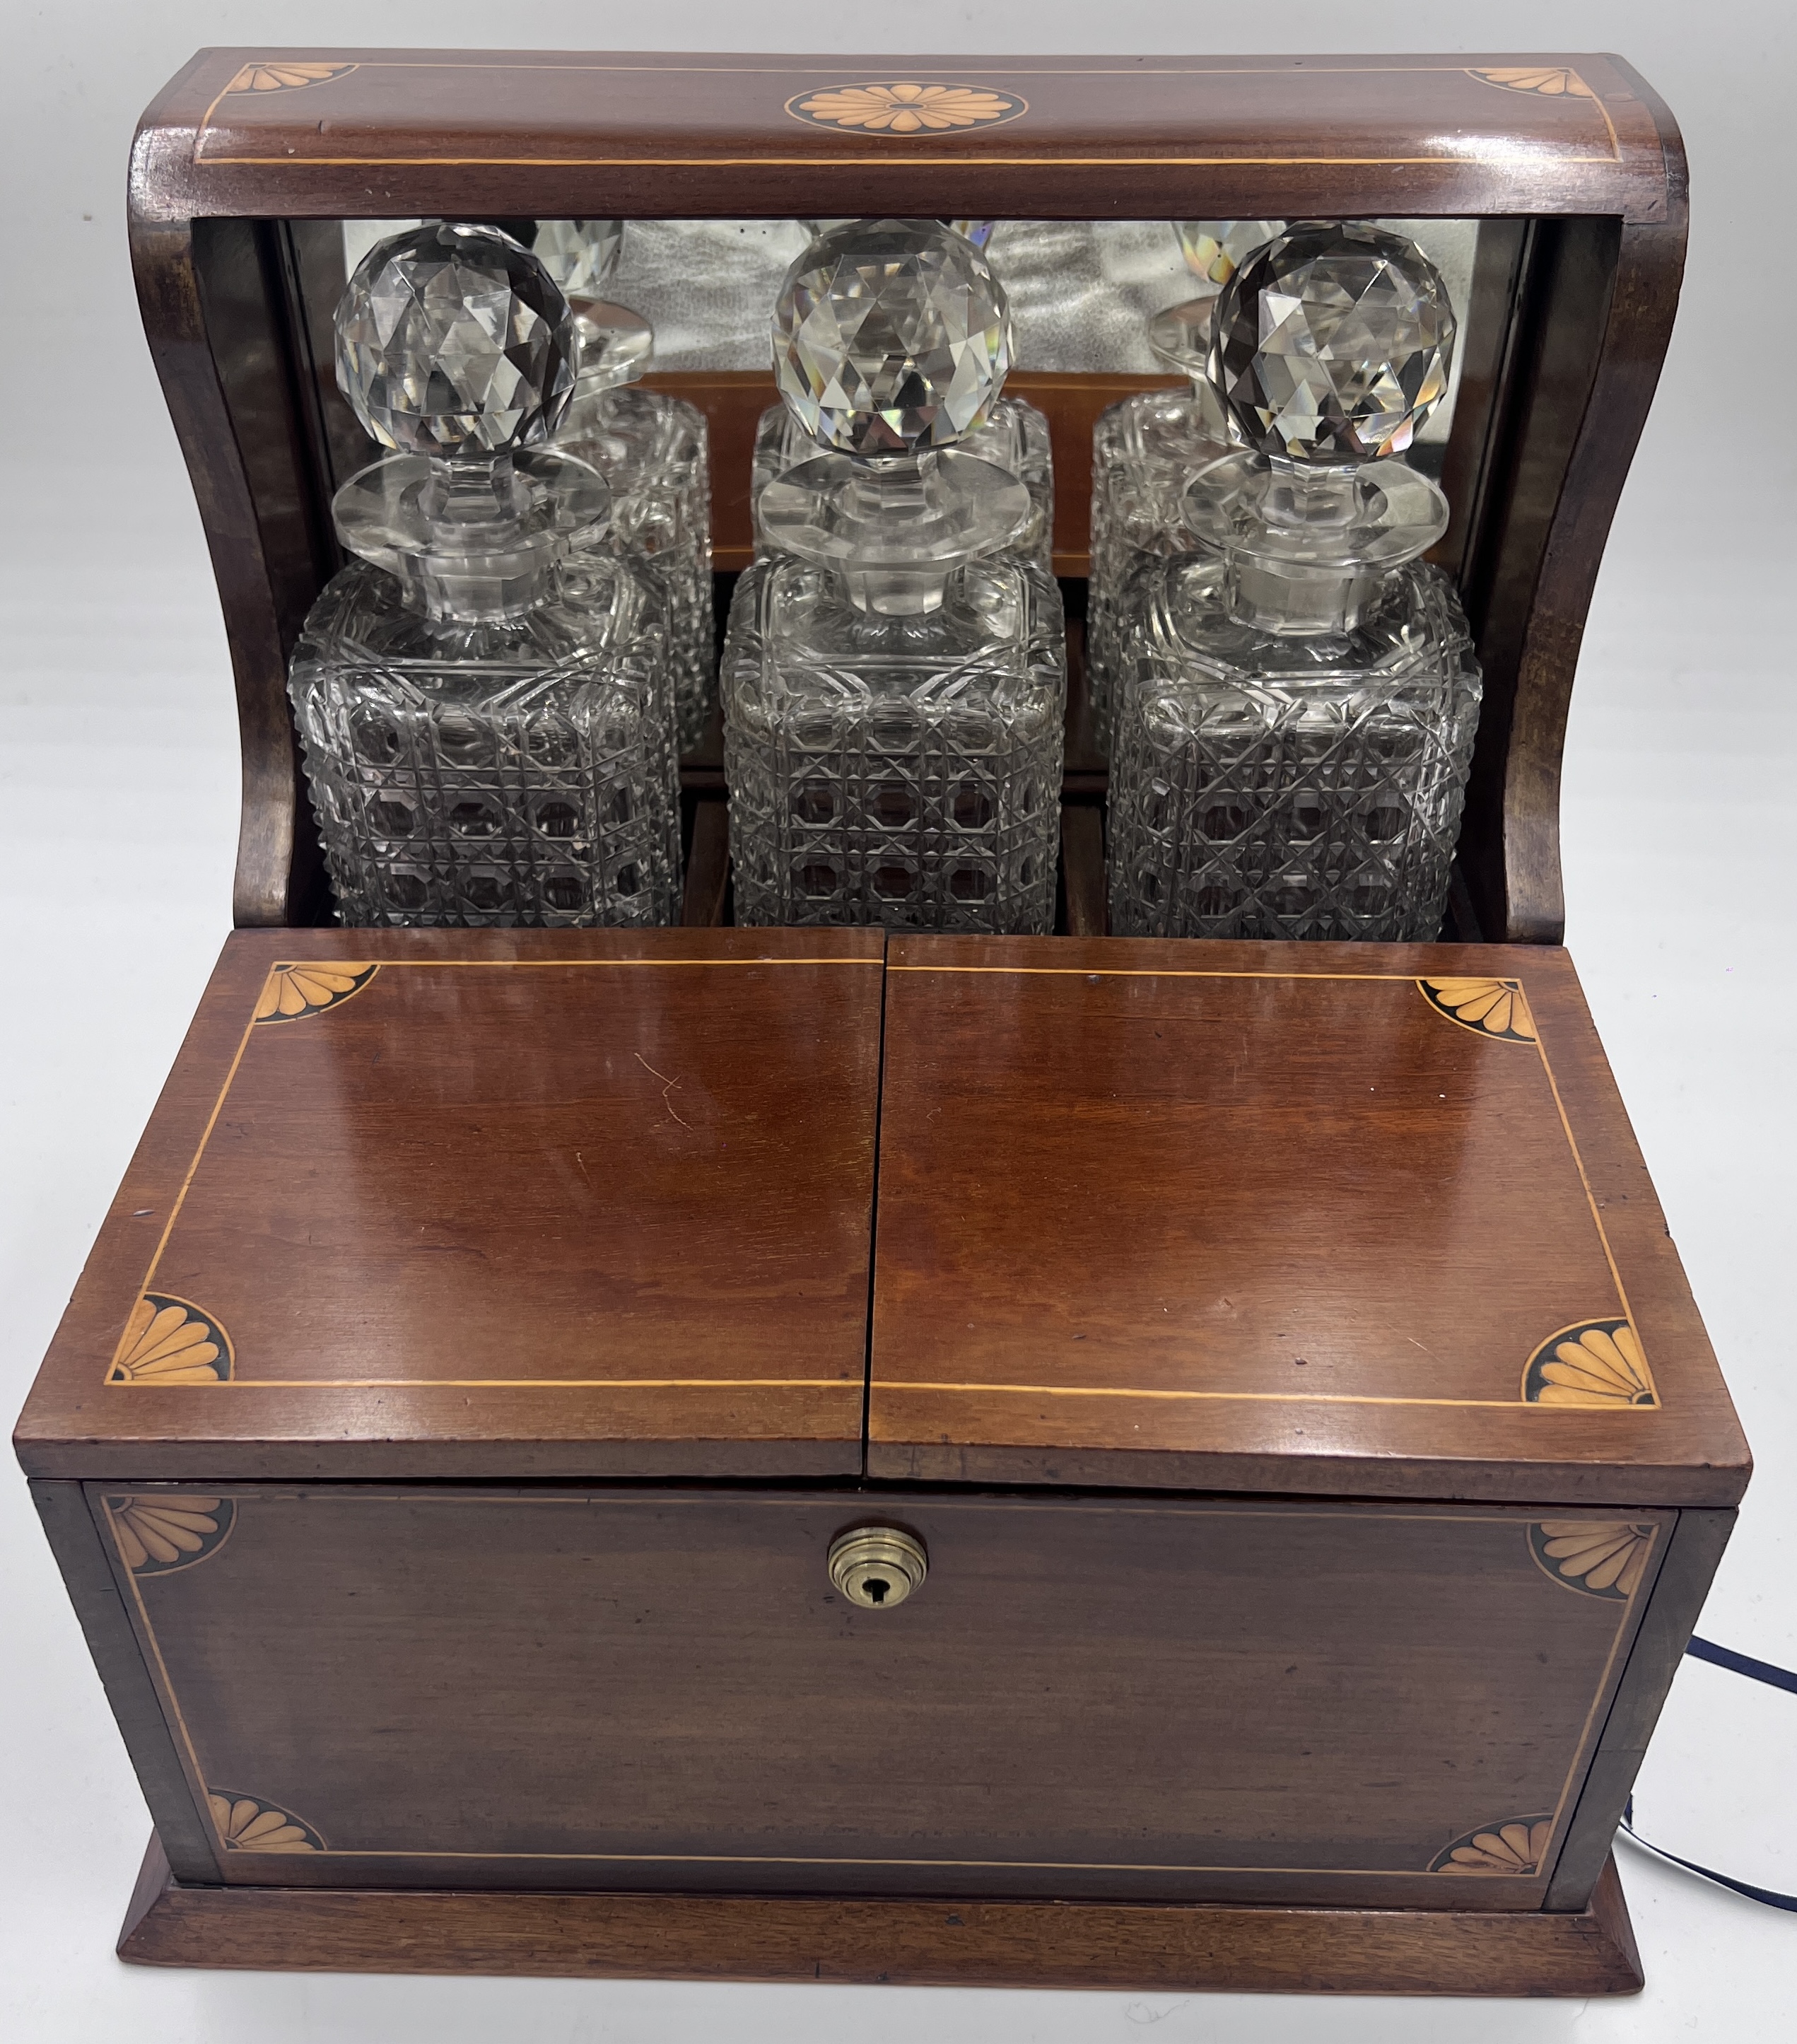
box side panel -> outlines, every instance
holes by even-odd
[[[1622,1811],[1736,1520],[1735,1512],[1686,1509],[1672,1530],[1636,1639],[1576,1806],[1548,1891],[1546,1907],[1555,1911],[1584,1908],[1608,1858]]]
[[[220,1877],[211,1830],[201,1815],[197,1783],[190,1779],[115,1574],[109,1543],[97,1525],[83,1486],[78,1483],[33,1481],[29,1489],[171,1867],[178,1878],[186,1882],[214,1882]]]

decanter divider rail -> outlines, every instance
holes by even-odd
[[[693,807],[693,827],[686,856],[682,920],[683,927],[716,927],[726,923],[730,886],[728,809],[727,801],[713,795],[698,799]]]

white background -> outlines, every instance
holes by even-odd
[[[0,286],[0,912],[1,1404],[16,1412],[227,928],[236,809],[236,744],[225,647],[194,508],[138,328],[124,243],[125,152],[141,106],[202,43],[950,51],[1621,51],[1652,79],[1680,117],[1693,166],[1691,267],[1671,359],[1599,585],[1574,700],[1565,792],[1569,942],[1760,1466],[1700,1631],[1763,1658],[1797,1662],[1791,1306],[1797,713],[1792,701],[1795,299],[1789,152],[1797,16],[1788,0],[1285,0],[1260,23],[1242,2],[911,0],[885,35],[878,10],[680,0],[639,10],[559,0],[320,0],[206,5],[199,0],[10,0],[0,85],[6,219]],[[1718,2039],[1791,2034],[1797,1923],[1624,1852],[1622,1866],[1649,1978],[1645,1997],[1622,2003],[1438,2004],[1233,1998],[159,1973],[118,1966],[109,1952],[147,1831],[144,1808],[19,1480],[0,1474],[0,2023],[16,2044],[214,2044],[214,2040],[675,2044],[697,2038],[1027,2041],[1303,2039]],[[1640,1783],[1638,1813],[1650,1836],[1768,1884],[1797,1889],[1797,1700],[1688,1662]]]

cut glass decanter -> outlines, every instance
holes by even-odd
[[[1054,485],[1050,425],[1045,414],[1023,399],[1000,397],[992,402],[985,422],[964,436],[958,444],[964,450],[1009,471],[1023,482],[1031,498],[1031,514],[1010,546],[1037,561],[1046,573],[1053,573]],[[766,483],[816,454],[818,443],[808,420],[783,402],[768,407],[758,421],[753,461],[751,498],[757,555],[769,551],[759,511],[761,494]],[[982,251],[995,222],[958,219],[941,223]],[[857,225],[852,221],[807,221],[817,236]]]
[[[716,699],[716,651],[712,592],[708,439],[705,415],[686,401],[636,385],[654,357],[654,331],[642,317],[605,298],[622,246],[622,221],[574,220],[539,222],[534,245],[570,300],[579,338],[578,378],[555,439],[556,446],[601,469],[611,485],[613,513],[602,545],[647,574],[663,591],[668,614],[679,750],[689,752],[700,742]]]
[[[1272,240],[1284,227],[1278,221],[1176,221],[1173,228],[1199,287],[1197,296],[1158,313],[1149,325],[1149,344],[1159,360],[1190,378],[1190,390],[1138,393],[1101,413],[1094,430],[1085,664],[1096,731],[1107,749],[1123,623],[1119,609],[1123,590],[1144,561],[1191,555],[1199,543],[1183,517],[1185,487],[1199,469],[1229,451],[1227,421],[1205,376],[1211,319],[1217,294],[1248,252]]]
[[[883,924],[910,928],[1046,932],[1053,920],[1066,689],[1064,630],[1058,587],[1037,561],[1014,550],[1033,509],[1028,490],[1012,471],[968,450],[998,398],[1012,352],[1004,293],[970,242],[931,221],[849,222],[816,240],[790,270],[773,321],[775,372],[785,405],[813,443],[812,456],[766,482],[758,509],[766,551],[739,578],[731,609],[724,664],[725,750],[737,920],[746,924]]]
[[[1446,529],[1448,507],[1438,486],[1400,458],[1446,389],[1455,324],[1441,276],[1413,243],[1368,225],[1302,223],[1250,257],[1223,289],[1215,316],[1208,375],[1245,449],[1212,463],[1187,488],[1185,515],[1203,549],[1196,557],[1145,561],[1126,586],[1110,792],[1112,927],[1117,934],[1262,938],[1432,939],[1439,932],[1476,727],[1481,682],[1461,605],[1447,577],[1417,559]]]
[[[338,537],[359,559],[335,575],[312,607],[294,653],[289,685],[340,919],[349,924],[651,924],[674,921],[678,907],[679,813],[663,597],[623,559],[599,549],[611,501],[603,475],[546,443],[574,387],[574,326],[566,300],[539,261],[510,236],[491,229],[434,223],[378,244],[358,267],[337,311],[338,379],[363,427],[392,452],[349,478],[332,503]]]

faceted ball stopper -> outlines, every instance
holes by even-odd
[[[997,223],[994,220],[947,219],[941,222],[984,251]],[[839,217],[820,218],[807,217],[799,221],[814,240],[837,229],[854,224],[851,220]]]
[[[774,367],[784,401],[808,433],[825,447],[851,455],[890,456],[950,447],[985,423],[1011,366],[1014,346],[1008,299],[981,256],[967,239],[932,220],[851,221],[819,237],[789,269],[773,320]]]
[[[1442,276],[1414,242],[1368,224],[1302,222],[1247,259],[1225,286],[1216,305],[1208,367],[1210,380],[1246,444],[1264,455],[1300,463],[1336,467],[1403,453],[1446,390],[1456,325]]]
[[[1187,265],[1198,279],[1219,288],[1228,282],[1248,253],[1280,236],[1286,224],[1281,221],[1256,220],[1250,221],[1188,221],[1173,223]]]
[[[547,220],[538,221],[531,245],[569,300],[601,298],[617,267],[624,233],[622,219],[602,220]]]
[[[386,448],[437,455],[490,455],[542,443],[553,432],[574,388],[576,339],[568,302],[540,259],[513,238],[496,229],[437,222],[378,243],[359,263],[336,310],[337,381],[365,430]]]

